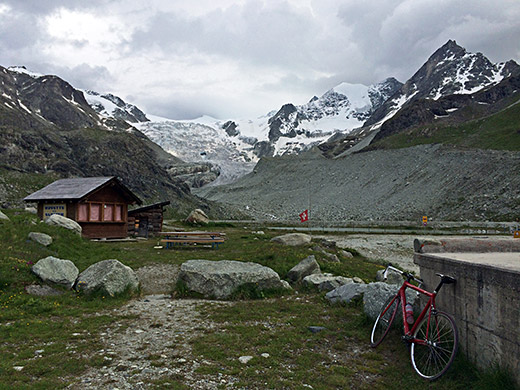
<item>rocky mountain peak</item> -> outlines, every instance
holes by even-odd
[[[404,84],[401,89],[378,109],[364,125],[369,126],[383,122],[391,117],[403,106],[421,98],[437,100],[443,97],[455,94],[472,94],[489,86],[497,84],[505,78],[510,76],[520,69],[519,65],[513,61],[502,63],[494,64],[481,53],[471,53],[459,45],[453,40],[449,40],[432,54],[416,73]]]
[[[37,128],[56,127],[66,129],[92,127],[100,124],[99,117],[91,108],[80,91],[76,90],[66,81],[56,76],[44,76],[33,74],[22,67],[18,67],[10,69],[1,68],[2,92],[0,98],[3,108],[7,109],[6,115],[1,115],[0,124],[11,125],[13,121],[21,125]]]
[[[276,142],[283,134],[288,133],[292,130],[297,127],[299,122],[298,111],[296,107],[293,104],[289,103],[282,106],[278,112],[272,117],[268,120],[269,128],[269,141]]]
[[[132,123],[148,122],[149,120],[144,113],[134,105],[127,103],[119,97],[112,94],[101,94],[97,92],[89,90],[83,91],[88,102],[93,109],[99,114],[105,117],[114,117],[114,118]]]
[[[505,63],[494,64],[481,53],[471,53],[459,45],[454,40],[450,40],[432,54],[422,67],[405,83],[403,90],[408,96],[415,94],[419,97],[424,97],[436,99],[452,94],[459,93],[466,94],[475,92],[491,84],[496,84],[506,77],[511,76],[511,71],[516,67],[510,62],[505,70]]]

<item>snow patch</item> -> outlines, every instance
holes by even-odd
[[[22,101],[18,99],[18,103],[22,109],[23,109],[29,113],[29,114],[33,114],[33,112],[21,102]]]

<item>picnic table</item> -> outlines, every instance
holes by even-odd
[[[211,244],[213,249],[218,249],[219,244],[223,243],[225,240],[225,233],[217,232],[202,232],[198,231],[184,232],[179,232],[175,231],[173,232],[160,232],[159,234],[165,237],[159,241],[165,244],[165,248],[167,249],[171,248],[176,245],[199,244],[197,243],[206,244]]]

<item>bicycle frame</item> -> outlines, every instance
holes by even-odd
[[[396,294],[386,301],[375,321],[371,335],[371,346],[376,347],[383,341],[394,321],[398,311],[396,300],[400,300],[404,334],[401,339],[409,344],[412,364],[416,372],[425,379],[434,380],[443,375],[452,363],[457,350],[458,334],[455,322],[449,314],[437,310],[435,300],[437,295],[443,284],[449,284],[456,283],[456,279],[447,275],[437,274],[441,279],[436,289],[432,292],[422,289],[423,281],[414,277],[412,274],[399,270],[388,264],[383,276],[386,280],[388,271],[392,270],[403,275],[405,279]],[[426,304],[412,325],[408,324],[406,312],[407,301],[405,292],[408,288],[428,298]],[[418,286],[414,285],[412,281],[418,282]]]
[[[435,298],[437,294],[435,291],[433,293],[425,290],[412,284],[405,280],[403,284],[397,293],[400,298],[404,328],[404,335],[405,339],[411,342],[421,343],[422,341],[424,344],[424,340],[414,339],[411,336],[419,325],[425,316],[428,311],[429,313],[428,315],[430,319],[432,311],[436,310],[435,305]],[[418,317],[416,318],[414,323],[411,329],[406,319],[406,296],[405,292],[406,288],[410,288],[420,293],[429,297],[428,301]]]

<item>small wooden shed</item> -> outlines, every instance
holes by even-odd
[[[127,237],[128,213],[128,205],[142,204],[141,200],[134,194],[115,177],[89,177],[87,178],[75,178],[58,180],[24,198],[24,202],[37,202],[38,215],[42,220],[53,214],[58,214],[74,220],[79,223],[83,230],[83,236],[90,238],[122,238]]]
[[[163,202],[150,205],[128,211],[128,236],[134,236],[147,237],[150,235],[154,235],[162,231],[164,207],[170,204],[170,201]]]

